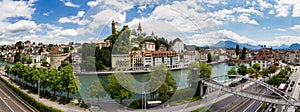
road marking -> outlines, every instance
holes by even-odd
[[[10,101],[15,104],[18,108],[25,112],[27,110],[25,110],[18,105],[19,104],[15,103],[15,101],[11,99]],[[0,90],[5,96],[9,97],[9,95],[8,95],[4,92],[3,91],[1,88]],[[12,92],[11,94],[13,94]],[[3,85],[2,84],[2,86],[3,86]],[[6,89],[7,89],[7,88],[6,87]],[[9,90],[8,91],[9,93]]]
[[[13,112],[14,112],[10,106],[4,101],[6,100],[3,100],[0,96],[0,98],[2,101],[2,103],[3,101],[5,105]]]
[[[243,112],[244,112],[250,108],[256,101],[254,101],[245,109],[244,110]]]

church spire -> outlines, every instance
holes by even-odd
[[[141,23],[139,23],[137,30],[141,35],[142,30]]]

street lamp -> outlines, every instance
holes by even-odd
[[[40,92],[40,79],[38,79],[38,100],[39,102]]]

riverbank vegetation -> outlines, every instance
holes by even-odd
[[[69,64],[69,65],[66,66],[61,68],[60,71],[58,69],[50,68],[52,69],[44,68],[45,67],[38,68],[35,66],[31,67],[28,65],[24,65],[18,62],[16,64],[11,67],[8,65],[4,66],[6,71],[9,75],[9,78],[14,81],[22,87],[30,90],[34,93],[40,93],[37,91],[41,91],[41,96],[47,98],[51,98],[52,100],[56,100],[57,96],[62,96],[55,93],[59,92],[60,93],[65,92],[67,96],[63,96],[59,101],[62,103],[69,103],[71,99],[69,98],[69,94],[72,93],[78,92],[80,88],[80,83],[77,76],[74,75],[73,70],[73,66]],[[51,94],[52,91],[52,96]]]

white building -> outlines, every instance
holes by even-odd
[[[300,63],[300,51],[298,50],[294,50],[296,51],[289,51],[288,54],[287,62],[294,65],[299,65]]]
[[[256,63],[260,64],[261,68],[265,69],[272,65],[273,64],[278,60],[278,58],[275,52],[275,51],[272,50],[272,48],[261,48],[263,49],[259,50],[257,54],[253,56],[251,63],[253,65],[255,63]]]
[[[180,53],[184,51],[184,43],[182,42],[183,41],[178,38],[176,38],[172,43],[172,49],[178,53]]]
[[[185,53],[184,51],[183,60],[186,61],[189,65],[189,63],[197,61],[196,60],[195,55],[196,57],[195,52],[196,51],[186,51]]]
[[[143,49],[147,51],[155,51],[155,43],[151,42],[145,42],[144,44],[144,48]]]
[[[153,66],[152,53],[150,52],[144,52],[144,68],[151,68]]]

